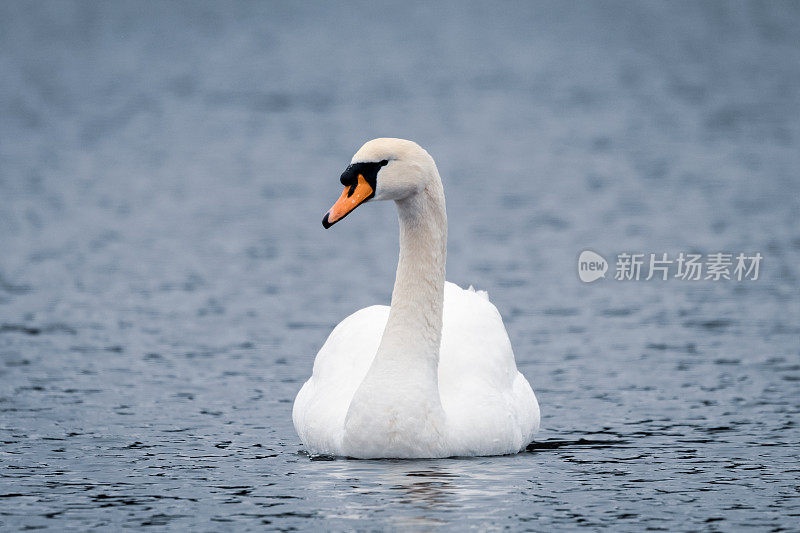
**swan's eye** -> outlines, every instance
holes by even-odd
[[[345,186],[352,186],[357,184],[359,175],[362,175],[364,179],[374,187],[376,178],[379,170],[388,164],[389,160],[383,160],[379,162],[366,162],[354,163],[348,166],[341,176],[339,181]]]

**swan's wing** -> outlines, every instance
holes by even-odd
[[[539,424],[539,409],[537,400],[527,380],[517,369],[512,348],[500,314],[483,291],[464,290],[448,281],[445,286],[443,327],[439,369],[439,389],[442,402],[457,448],[464,454],[481,454],[517,451],[529,443]]]
[[[339,455],[345,417],[351,400],[357,388],[364,378],[376,353],[389,313],[389,306],[372,306],[360,310],[349,316],[336,326],[316,356],[312,375],[297,395],[293,409],[293,421],[298,434],[310,453]]]

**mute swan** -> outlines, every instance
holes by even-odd
[[[325,216],[322,224],[327,229],[369,200],[395,200],[400,222],[400,254],[390,307],[378,305],[364,308],[346,318],[335,328],[315,358],[312,375],[297,394],[293,409],[293,425],[309,453],[362,458],[426,458],[517,453],[531,442],[540,420],[539,404],[527,380],[517,369],[514,356],[501,316],[483,291],[465,290],[445,280],[447,221],[442,183],[433,158],[414,141],[384,138],[369,141],[355,154],[340,180],[346,189]]]

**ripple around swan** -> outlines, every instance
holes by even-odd
[[[332,4],[150,4],[65,2],[0,2],[0,453],[0,529],[105,530],[150,526],[176,530],[259,529],[500,529],[548,531],[581,527],[629,530],[796,530],[800,383],[798,334],[800,138],[800,13],[794,3],[595,4],[371,3],[350,14]],[[504,318],[520,368],[532,382],[542,407],[542,430],[526,452],[509,457],[363,461],[305,455],[291,424],[292,402],[330,328],[355,309],[388,301],[396,265],[397,219],[390,206],[367,206],[326,233],[319,220],[340,192],[339,175],[355,149],[369,138],[387,134],[416,139],[435,156],[446,189],[449,221],[448,279],[488,291]],[[765,258],[761,279],[753,283],[579,281],[573,270],[577,253],[589,247],[599,252],[761,251]]]

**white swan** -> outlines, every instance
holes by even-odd
[[[514,355],[500,315],[484,291],[464,290],[445,280],[447,222],[443,186],[432,157],[414,142],[398,139],[375,139],[364,144],[340,178],[345,190],[322,221],[326,229],[368,200],[395,200],[400,220],[400,253],[391,305],[366,307],[349,316],[334,329],[316,357],[312,375],[299,392],[294,403],[293,420],[297,432],[309,453],[362,458],[425,458],[518,453],[530,442],[541,421],[538,403],[527,379],[517,370]]]

